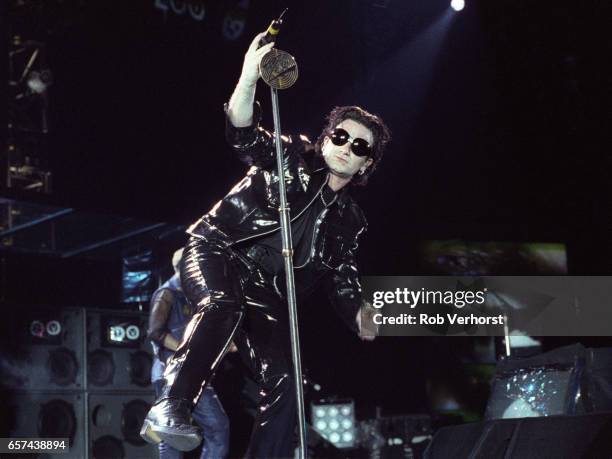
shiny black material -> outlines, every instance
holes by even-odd
[[[274,143],[272,134],[260,127],[234,128],[228,120],[226,131],[227,141],[231,144],[241,160],[251,166],[244,178],[234,186],[226,196],[214,205],[212,209],[187,230],[189,234],[210,241],[215,241],[226,247],[247,241],[280,230],[279,215],[278,175],[274,155]],[[327,180],[327,169],[305,136],[282,136],[285,156],[284,171],[286,186],[292,221],[298,219],[317,197]],[[332,269],[337,269],[351,257],[351,251],[356,250],[358,237],[367,225],[364,214],[345,187],[338,193],[337,206],[324,218],[326,225],[317,227],[315,234],[317,256]],[[258,107],[254,115],[256,123],[261,115]]]
[[[197,238],[214,243],[222,248],[247,244],[260,236],[280,231],[279,220],[278,174],[275,167],[273,135],[258,125],[262,115],[258,102],[254,107],[254,123],[252,127],[234,128],[228,120],[226,124],[226,138],[241,160],[251,166],[244,178],[206,214],[188,229],[188,233]],[[339,191],[336,205],[317,216],[313,230],[311,260],[316,267],[324,271],[331,302],[347,325],[356,332],[355,316],[361,305],[361,288],[355,257],[358,247],[359,236],[366,230],[367,224],[364,214],[345,187]],[[314,149],[306,137],[301,136],[282,136],[285,155],[284,172],[292,221],[296,220],[318,197],[327,180],[328,171],[324,164],[315,154]],[[296,283],[299,275],[300,266],[296,266]]]
[[[361,157],[371,156],[371,148],[369,144],[365,139],[359,138],[352,138],[349,133],[345,130],[341,128],[336,128],[330,135],[330,139],[334,145],[341,146],[347,143],[347,142],[351,142],[351,149],[354,154]]]
[[[285,457],[291,451],[295,418],[295,404],[292,382],[287,310],[285,302],[275,289],[273,277],[249,263],[247,259],[232,249],[223,249],[217,245],[192,237],[185,249],[181,269],[182,284],[185,293],[198,307],[198,312],[189,324],[180,347],[168,365],[164,376],[166,380],[165,396],[195,400],[204,386],[212,377],[218,365],[232,340],[236,343],[242,358],[256,378],[261,390],[260,410],[253,432],[249,457]]]
[[[202,389],[210,380],[232,341],[236,344],[242,358],[252,371],[260,387],[262,397],[250,444],[249,457],[292,457],[296,412],[292,376],[287,304],[283,294],[285,283],[283,276],[269,273],[249,257],[250,249],[261,237],[279,230],[278,174],[275,170],[273,136],[258,126],[260,112],[257,104],[254,126],[247,128],[235,128],[228,122],[226,136],[242,160],[251,166],[245,177],[203,217],[188,230],[191,237],[185,249],[181,265],[181,283],[185,294],[197,311],[187,328],[179,348],[167,366],[164,376],[167,384],[163,397],[196,400]],[[299,290],[301,286],[325,285],[336,310],[348,326],[357,331],[355,319],[362,302],[358,271],[355,260],[359,235],[366,229],[366,222],[362,212],[344,188],[338,194],[334,204],[321,210],[312,221],[309,256],[295,271],[298,297],[309,292]],[[327,182],[327,169],[315,157],[312,146],[305,137],[284,137],[284,174],[293,222],[321,198],[321,191]]]
[[[191,403],[187,400],[169,397],[164,397],[149,410],[140,432],[141,437],[150,443],[157,443],[163,441],[179,451],[189,451],[194,449],[202,442],[202,436],[200,430],[191,424],[190,417]]]

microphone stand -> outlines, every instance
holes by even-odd
[[[290,209],[287,201],[284,168],[283,148],[282,144],[278,96],[278,92],[271,82],[264,77],[264,81],[270,85],[273,112],[274,128],[274,136],[279,184],[280,205],[279,209],[282,244],[282,253],[286,277],[286,286],[289,315],[290,334],[295,386],[298,420],[299,444],[298,459],[306,459],[306,425],[303,388],[303,378],[302,374],[296,298],[293,261],[293,247],[290,223]]]

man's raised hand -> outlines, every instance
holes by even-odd
[[[259,33],[261,34],[256,35],[249,47],[245,56],[241,75],[240,79],[240,83],[249,86],[253,86],[256,84],[259,77],[259,65],[264,55],[274,46],[274,42],[269,43],[260,47],[259,46],[260,41],[266,34],[266,32]]]

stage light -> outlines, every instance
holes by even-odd
[[[338,448],[351,448],[355,446],[355,437],[354,402],[351,400],[339,401],[335,400],[333,401],[322,401],[311,404],[311,416],[313,420],[314,428],[320,435],[328,440]]]
[[[465,1],[463,0],[451,0],[450,6],[457,12],[463,10],[465,6]]]
[[[31,91],[36,94],[43,94],[52,83],[52,76],[51,72],[47,69],[40,71],[31,71],[26,80],[26,84]]]
[[[519,359],[507,359],[497,367],[485,413],[486,420],[572,414],[580,393],[579,380],[583,370],[584,363],[577,359],[573,361],[574,356],[569,351],[565,351],[569,356],[563,355],[563,360],[558,361],[546,360],[545,354],[539,354],[535,357]]]

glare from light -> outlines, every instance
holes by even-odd
[[[450,6],[457,12],[463,10],[465,6],[465,0],[451,0],[451,2]]]
[[[40,94],[44,93],[51,84],[52,80],[51,71],[45,70],[40,72],[36,71],[32,71],[28,76],[26,83],[29,88],[33,93]]]
[[[336,403],[335,404],[317,405],[312,406],[313,425],[316,431],[324,438],[339,448],[351,448],[355,446],[356,437],[355,432],[354,407],[352,404]]]
[[[111,342],[112,341],[118,342],[122,341],[125,337],[125,330],[123,327],[119,326],[112,326],[110,329],[109,334]]]
[[[541,413],[533,409],[532,405],[527,402],[524,398],[520,398],[512,402],[504,412],[502,416],[503,419],[513,418],[517,418],[536,417],[541,416]]]

